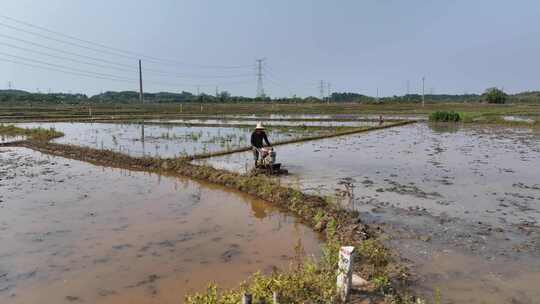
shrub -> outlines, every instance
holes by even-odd
[[[438,111],[430,114],[429,119],[430,121],[441,122],[457,122],[462,120],[462,118],[460,114],[456,112],[450,111],[451,112],[445,111]]]
[[[488,103],[497,104],[503,104],[506,102],[507,98],[507,94],[503,91],[497,88],[489,88],[491,89],[487,89],[484,95],[485,98]]]

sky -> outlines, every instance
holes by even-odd
[[[0,89],[11,88],[45,92],[66,92],[95,94],[106,91],[138,90],[138,58],[142,61],[144,92],[202,92],[210,94],[225,90],[234,95],[255,96],[257,91],[256,60],[263,59],[262,76],[265,93],[271,97],[298,96],[321,96],[321,80],[325,92],[355,92],[372,96],[384,96],[420,93],[422,89],[422,77],[425,77],[425,92],[439,94],[481,93],[487,88],[496,86],[510,93],[540,89],[540,3],[536,0],[356,0],[325,1],[319,0],[113,0],[1,0],[0,5]]]

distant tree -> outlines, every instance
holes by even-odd
[[[227,91],[221,91],[218,95],[218,97],[219,101],[224,102],[230,99],[231,98],[231,94]]]
[[[499,104],[504,104],[508,98],[507,94],[503,91],[495,87],[487,89],[484,95],[485,98],[488,103]]]

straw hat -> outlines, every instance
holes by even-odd
[[[257,123],[255,130],[263,130],[265,129],[260,121],[259,123]]]

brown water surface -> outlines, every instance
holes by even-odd
[[[300,239],[307,255],[316,255],[319,251],[319,238],[314,232],[262,201],[217,187],[188,180],[90,165],[82,162],[47,156],[24,148],[0,148],[0,293],[0,303],[180,303],[187,293],[201,291],[212,281],[227,287],[233,287],[257,270],[269,272],[275,267],[286,268],[295,254],[294,248]]]

